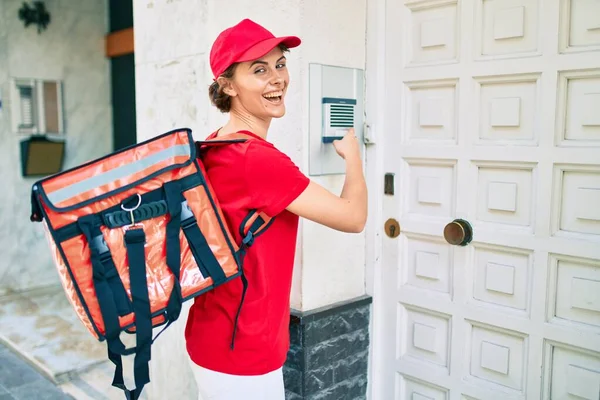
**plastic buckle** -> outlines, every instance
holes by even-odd
[[[109,252],[109,249],[105,240],[102,234],[97,236],[96,236],[91,240],[90,247],[94,249],[98,252],[99,256]]]
[[[192,211],[187,202],[188,201],[184,201],[182,202],[181,203],[181,211],[180,216],[182,221],[195,217]]]
[[[181,223],[180,222],[182,229],[186,229],[190,227],[196,223],[196,220],[194,215],[192,211],[187,202],[188,201],[184,201],[182,202],[181,203],[181,209],[180,213]]]
[[[254,235],[252,232],[248,232],[244,239],[243,238],[242,242],[245,246],[249,247],[253,244],[254,240]]]

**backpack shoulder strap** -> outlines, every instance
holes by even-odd
[[[241,132],[235,132],[230,134],[229,134],[218,137],[210,137],[202,141],[196,141],[196,149],[199,151],[215,147],[232,144],[233,143],[242,143],[256,138],[248,134]]]
[[[240,224],[239,231],[242,238],[242,247],[247,247],[251,246],[255,238],[266,230],[275,219],[262,212],[255,210],[251,210]]]
[[[242,275],[241,273],[242,289],[242,297],[235,317],[231,345],[231,349],[233,349],[236,335],[238,320],[248,286],[248,281],[243,270],[243,261],[249,247],[253,245],[254,239],[268,228],[274,220],[274,218],[268,216],[264,213],[257,210],[250,210],[247,215],[241,223],[239,229],[242,239],[242,243],[238,253],[240,260]]]
[[[239,232],[243,240],[242,246],[244,249],[251,246],[254,240],[254,238],[267,229],[272,222],[273,218],[264,213],[257,210],[251,210],[243,220],[239,228]],[[196,142],[197,150],[202,150],[219,146],[228,145],[234,143],[242,143],[247,141],[256,139],[255,137],[242,131],[232,133],[217,137],[215,134],[211,135],[205,140]]]
[[[266,230],[270,226],[274,219],[266,214],[257,210],[250,210],[240,225],[239,230],[242,240],[238,253],[240,264],[242,286],[243,285],[240,303],[235,317],[231,342],[231,349],[233,350],[236,336],[238,321],[248,286],[248,282],[243,269],[243,260],[248,250],[252,245],[255,238]],[[213,134],[205,140],[196,142],[196,147],[198,154],[208,149],[235,143],[242,143],[257,138],[243,132],[237,132],[216,138]]]

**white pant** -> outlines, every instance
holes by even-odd
[[[190,360],[190,364],[198,387],[199,395],[198,400],[285,400],[285,393],[283,379],[282,368],[263,375],[253,376],[242,376],[226,374],[206,369],[197,365]]]

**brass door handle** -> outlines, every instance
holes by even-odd
[[[465,246],[471,242],[473,238],[473,230],[471,226],[468,221],[461,219],[456,219],[445,226],[443,234],[445,239],[448,243],[452,245]]]

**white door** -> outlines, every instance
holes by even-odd
[[[394,194],[383,195],[383,219],[395,218],[400,225],[398,238],[383,237],[382,257],[385,307],[385,338],[384,399],[414,400],[471,399],[600,399],[600,0],[435,0],[415,1],[387,0],[385,35],[385,105],[384,172],[394,173]],[[459,217],[473,227],[473,240],[466,246],[448,244],[463,232],[452,222]],[[444,237],[445,227],[455,236]]]

